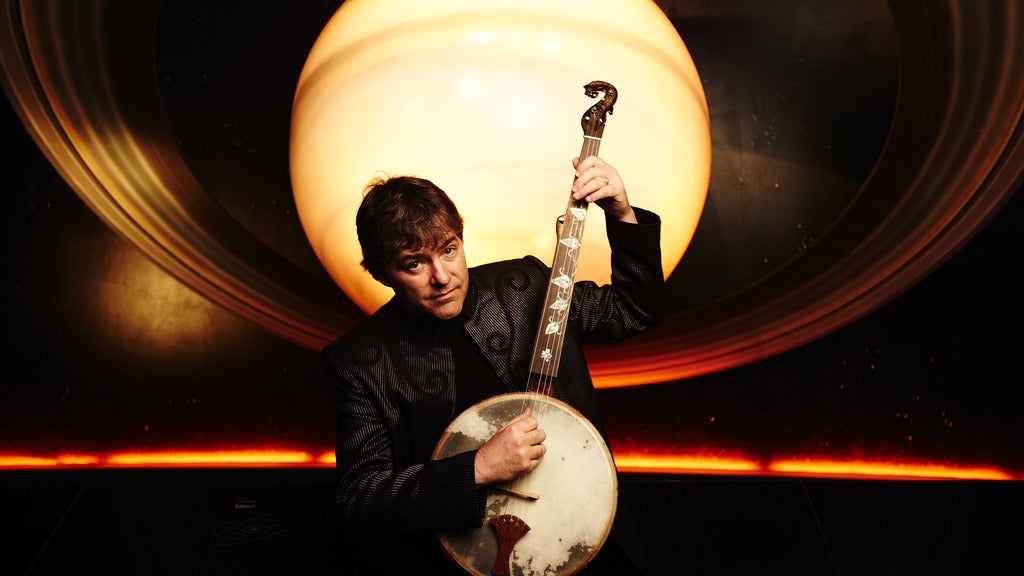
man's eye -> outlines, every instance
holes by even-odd
[[[420,261],[412,261],[407,264],[406,268],[409,270],[414,270],[418,269],[420,265]]]

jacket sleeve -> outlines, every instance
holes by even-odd
[[[659,323],[663,317],[665,293],[660,244],[661,220],[657,214],[634,206],[639,223],[633,224],[607,220],[606,227],[611,253],[611,284],[600,286],[591,281],[579,281],[574,285],[572,323],[580,329],[584,343],[614,343],[647,330]]]
[[[343,342],[324,349],[323,356],[327,373],[333,381],[336,391],[335,406],[337,417],[336,457],[339,476],[336,496],[343,518],[376,533],[405,533],[419,531],[442,531],[481,526],[484,499],[475,487],[474,465],[475,451],[423,463],[415,463],[407,456],[405,436],[416,431],[408,430],[398,407],[380,385],[372,383],[383,381],[377,378],[367,378],[366,364],[351,364]],[[369,363],[369,367],[387,371],[387,362]],[[349,342],[348,347],[360,347],[358,343]]]

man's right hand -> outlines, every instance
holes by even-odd
[[[546,434],[534,417],[530,408],[526,408],[522,413],[507,423],[482,446],[478,450],[475,457],[475,485],[480,486],[510,480],[530,471],[537,467],[545,454],[546,448],[543,444]]]

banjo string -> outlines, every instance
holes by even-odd
[[[547,318],[542,321],[542,327],[538,331],[538,340],[535,344],[535,350],[543,350],[551,355],[544,361],[539,363],[539,370],[534,371],[539,377],[536,391],[545,396],[554,396],[554,386],[560,362],[573,289],[586,216],[587,203],[582,201],[576,202],[570,194],[569,205],[563,218],[553,264],[559,268],[551,274],[552,279],[557,277],[569,279],[566,285],[559,287],[559,299],[565,306],[549,306]],[[539,426],[543,428],[543,422],[550,406],[531,395],[525,395],[520,412],[530,407]],[[585,137],[579,159],[597,155],[601,139],[597,137]],[[511,504],[505,506],[505,512],[510,513],[523,507],[518,498],[514,497],[508,500]],[[523,475],[512,481],[511,486],[514,491],[521,492],[527,475]],[[543,326],[558,326],[554,331],[544,330]],[[533,363],[538,364],[536,357]]]

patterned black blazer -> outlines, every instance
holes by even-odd
[[[427,534],[482,525],[484,497],[474,487],[474,452],[431,462],[431,449],[455,416],[455,367],[451,347],[444,345],[438,322],[423,322],[405,311],[394,298],[366,320],[323,350],[326,371],[336,387],[338,498],[342,519],[360,534]],[[583,350],[584,344],[617,342],[648,329],[662,319],[664,288],[660,246],[661,220],[656,214],[634,207],[640,225],[606,221],[611,252],[611,284],[600,286],[587,280],[575,284],[554,396],[574,406],[604,434],[603,423]],[[463,313],[466,329],[508,391],[524,391],[540,313],[550,277],[549,268],[536,258],[529,257],[472,267]]]

